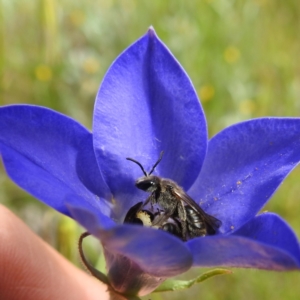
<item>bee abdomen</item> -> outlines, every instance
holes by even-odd
[[[161,229],[178,237],[181,237],[181,230],[178,225],[177,225],[173,223],[165,223],[165,224],[161,226]]]

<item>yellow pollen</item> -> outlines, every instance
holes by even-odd
[[[136,216],[138,216],[136,217],[142,221],[144,226],[148,226],[148,227],[152,225],[151,218],[150,220],[150,215],[145,212],[142,211],[138,212]]]

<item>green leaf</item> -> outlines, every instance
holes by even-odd
[[[168,279],[161,284],[154,292],[158,292],[173,291],[181,290],[189,288],[195,284],[202,282],[214,276],[219,275],[230,274],[233,272],[232,271],[224,269],[215,269],[206,272],[202,274],[191,280],[176,280]]]

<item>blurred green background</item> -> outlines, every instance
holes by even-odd
[[[90,128],[95,95],[105,72],[116,56],[144,33],[150,25],[154,26],[159,36],[174,54],[189,74],[200,97],[207,116],[210,136],[229,125],[250,118],[266,116],[299,116],[300,106],[300,4],[298,0],[257,0],[249,1],[217,0],[195,1],[138,1],[88,0],[82,1],[58,0],[0,0],[0,104],[27,103],[46,106],[71,116]],[[285,273],[235,269],[233,274],[213,278],[186,291],[143,297],[147,299],[215,299],[298,299],[300,295],[300,273],[295,272]],[[31,197],[10,182],[2,168],[0,172],[0,200],[22,218],[31,228],[75,263],[79,265],[76,242],[81,231],[73,221],[63,217]],[[284,182],[265,209],[283,215],[300,237],[300,205],[299,200],[300,190],[299,179],[300,171],[298,167]],[[85,243],[89,257],[95,262],[97,258],[97,242],[91,239]],[[180,277],[191,278],[204,270],[196,269]]]

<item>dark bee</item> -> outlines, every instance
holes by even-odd
[[[160,157],[154,165],[149,173],[147,173],[139,162],[131,158],[126,158],[129,160],[137,164],[138,164],[145,176],[137,179],[135,183],[136,187],[151,194],[144,203],[141,208],[150,203],[153,209],[153,205],[158,204],[164,213],[153,220],[152,225],[153,227],[158,226],[159,228],[164,224],[166,224],[169,218],[179,220],[181,224],[181,232],[182,238],[185,242],[188,236],[192,237],[210,235],[214,235],[221,225],[221,221],[206,213],[204,211],[191,197],[186,194],[182,188],[177,185],[174,181],[153,175],[151,175],[161,160],[164,152],[161,152]]]
[[[163,212],[159,211],[155,213],[150,212],[149,210],[145,210],[141,209],[143,205],[143,202],[139,202],[130,208],[125,217],[124,222],[125,223],[140,225],[148,227],[152,227],[166,231],[180,238],[181,238],[182,234],[180,223],[177,219],[170,218],[165,222],[161,224],[153,225],[153,222],[155,222],[155,219],[160,217]]]
[[[165,231],[171,234],[180,238],[182,238],[182,231],[180,225],[181,225],[179,221],[175,219],[173,219],[173,222],[167,222],[163,224],[160,228],[160,229]]]
[[[190,206],[186,205],[185,208],[187,219],[187,229],[189,237],[192,238],[208,235],[212,235],[215,234],[215,229],[211,226],[206,226],[205,221],[197,211],[196,211]],[[207,215],[210,219],[213,216]],[[210,230],[213,229],[212,231]]]
[[[166,231],[182,239],[182,232],[181,223],[175,218],[170,217],[168,220],[161,224],[158,224],[160,222],[156,222],[155,219],[160,217],[163,212],[159,212],[153,213],[148,210],[142,210],[143,202],[139,202],[129,209],[123,222],[133,224],[150,227],[153,227]],[[193,238],[203,236],[207,234],[214,234],[214,232],[211,233],[207,231],[205,224],[200,215],[194,210],[190,206],[186,205],[185,208],[187,219],[186,221],[187,225],[187,232],[189,238]],[[153,224],[157,223],[153,226]]]
[[[193,239],[191,238],[199,237],[212,234],[212,236],[215,232],[216,231],[210,232],[209,233],[209,228],[207,228],[203,219],[202,219],[200,214],[195,211],[191,206],[185,205],[184,207],[186,214],[186,218],[187,232],[188,238]],[[182,234],[182,230],[180,222],[175,218],[169,218],[166,223],[163,224],[160,228],[172,234],[181,238],[183,238]]]

